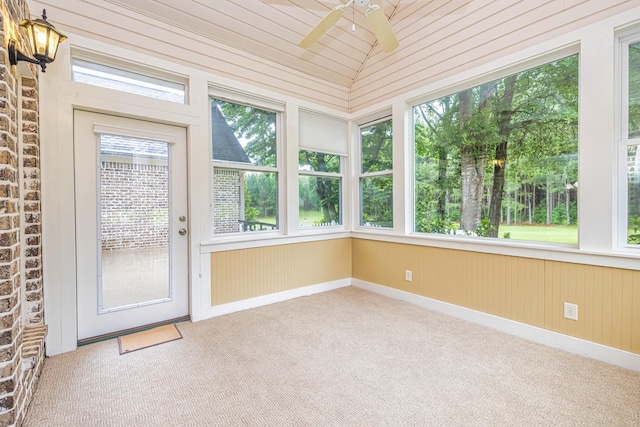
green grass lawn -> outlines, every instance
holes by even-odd
[[[306,211],[300,210],[299,213],[299,221],[302,225],[304,219],[306,218],[307,224],[310,225],[316,222],[320,222],[323,218],[324,217],[322,212],[318,211]]]
[[[504,233],[510,233],[510,238],[514,240],[522,240],[571,244],[577,244],[578,240],[578,232],[577,225],[565,226],[567,225],[531,225],[525,224],[509,225],[501,224],[499,228],[498,238],[504,238]]]
[[[307,224],[310,225],[315,222],[319,222],[323,217],[323,213],[319,211],[309,211],[299,210],[299,220],[301,225],[305,217],[307,220]],[[266,217],[259,217],[255,220],[258,222],[262,222],[272,224],[276,224],[275,216],[270,216]]]
[[[516,224],[509,225],[501,224],[499,228],[498,238],[504,238],[505,233],[510,233],[510,239],[515,240],[519,240],[543,242],[573,244],[577,244],[578,240],[578,234],[577,225],[565,226],[567,225]],[[307,220],[307,224],[311,225],[315,222],[319,222],[323,217],[322,212],[316,211],[307,211],[299,210],[299,220],[301,225],[305,217]],[[276,223],[274,215],[267,217],[259,217],[256,221],[273,224]]]

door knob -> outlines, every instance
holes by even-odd
[[[183,236],[187,234],[187,230],[183,228],[179,230],[179,234]]]

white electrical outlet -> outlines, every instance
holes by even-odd
[[[578,305],[576,304],[569,303],[565,302],[564,305],[564,317],[571,320],[578,320]]]
[[[411,282],[412,280],[412,271],[410,270],[405,270],[405,280]]]

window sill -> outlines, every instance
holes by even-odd
[[[289,235],[274,233],[244,233],[237,235],[221,237],[214,240],[202,242],[200,252],[202,254],[232,250],[272,246],[344,238],[354,238],[437,248],[467,251],[562,262],[636,270],[640,270],[640,253],[620,252],[604,252],[580,250],[576,245],[546,244],[541,242],[485,240],[464,236],[446,236],[415,234],[401,236],[393,233],[390,229],[373,229],[359,228],[351,232],[341,227],[329,227],[321,230],[300,230],[299,234]]]
[[[300,230],[300,233],[295,235],[286,235],[278,233],[266,233],[257,232],[237,234],[218,238],[209,241],[201,242],[200,247],[201,254],[231,250],[282,245],[314,241],[328,240],[351,237],[351,233],[343,227],[328,227],[321,230]]]

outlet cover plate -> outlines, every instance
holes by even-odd
[[[411,282],[412,280],[412,271],[410,270],[405,270],[405,280]]]
[[[574,304],[565,302],[564,305],[564,317],[571,320],[578,320],[578,308],[577,304]]]

